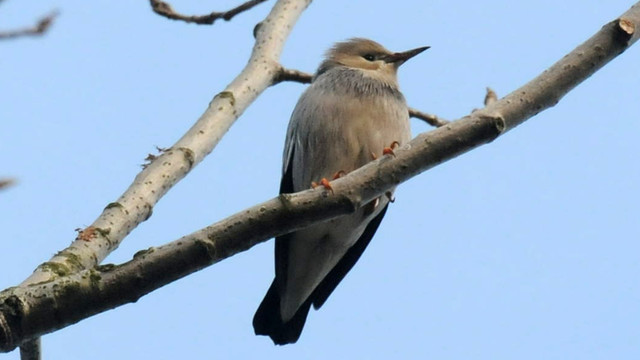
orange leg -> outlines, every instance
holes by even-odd
[[[322,186],[327,190],[331,191],[331,193],[333,193],[333,189],[329,182],[330,181],[325,178],[322,178],[319,183],[313,182],[311,183],[311,187],[314,189],[318,187],[318,186]]]
[[[385,147],[383,150],[383,155],[387,155],[389,154],[395,157],[395,154],[393,150],[398,147],[400,145],[398,141],[393,141],[390,145],[389,147]]]
[[[346,173],[344,170],[341,170],[337,172],[333,175],[333,180],[337,179],[347,174]]]

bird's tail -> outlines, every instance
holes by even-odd
[[[280,309],[280,296],[276,284],[275,279],[256,312],[253,319],[253,326],[256,335],[268,335],[276,345],[282,345],[294,343],[299,339],[303,328],[312,302],[308,299],[298,310],[292,318],[286,322],[283,321]]]

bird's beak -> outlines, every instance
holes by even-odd
[[[430,48],[429,46],[424,46],[426,47],[421,47],[403,52],[399,52],[387,55],[383,60],[388,63],[394,63],[397,67],[401,65],[409,59],[417,55]]]

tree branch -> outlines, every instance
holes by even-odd
[[[9,39],[21,37],[26,36],[40,36],[47,32],[51,26],[55,18],[59,15],[58,11],[52,11],[51,13],[44,17],[39,20],[34,26],[21,29],[0,32],[0,40],[5,39]]]
[[[291,81],[300,83],[305,84],[310,84],[314,75],[293,69],[289,69],[282,67],[280,67],[279,71],[274,77],[271,85],[275,85],[285,81]]]
[[[9,351],[22,341],[56,330],[92,315],[138,299],[142,296],[168,283],[249,248],[272,237],[293,231],[315,223],[353,212],[360,206],[382,195],[387,190],[428,169],[480,145],[487,143],[541,111],[554,105],[565,94],[635,42],[639,35],[636,30],[640,25],[640,7],[638,3],[618,19],[604,26],[599,32],[533,80],[500,100],[463,118],[426,133],[420,134],[407,145],[395,151],[395,156],[385,156],[343,177],[332,182],[333,193],[318,189],[280,196],[245,210],[217,223],[168,244],[137,253],[131,261],[118,266],[104,266],[27,287],[10,288],[0,293],[0,350]]]
[[[232,19],[235,15],[248,10],[267,0],[250,0],[232,9],[225,12],[212,12],[206,15],[194,15],[190,16],[177,13],[170,4],[159,0],[150,0],[150,4],[154,12],[169,19],[183,21],[189,23],[193,23],[201,25],[212,25],[216,20],[221,19],[228,21]]]
[[[423,112],[413,108],[409,107],[409,113],[410,117],[416,118],[422,120],[435,127],[440,127],[445,125],[450,122],[435,115]]]
[[[49,281],[55,278],[68,275],[97,265],[112,251],[117,248],[126,235],[141,223],[150,217],[154,206],[166,192],[191,171],[205,156],[209,154],[235,121],[243,112],[272,82],[272,78],[279,68],[279,59],[285,41],[294,25],[311,0],[278,0],[264,22],[264,26],[257,31],[255,44],[248,64],[236,78],[221,92],[215,96],[204,113],[185,135],[178,142],[151,161],[136,177],[127,190],[114,202],[108,204],[98,218],[68,247],[56,254],[53,258],[39,266],[20,286]],[[226,13],[223,18],[228,19],[260,2],[251,1]],[[30,349],[39,348],[34,342],[23,354],[35,354]],[[0,319],[0,327],[4,326]]]
[[[272,78],[279,70],[278,60],[285,41],[297,19],[308,4],[310,0],[280,0],[275,5],[260,31],[248,64],[236,78],[221,92],[215,96],[204,113],[186,134],[172,146],[153,159],[136,177],[128,189],[114,202],[107,205],[103,212],[88,228],[92,230],[90,241],[79,237],[67,248],[58,253],[48,262],[41,265],[22,285],[49,280],[53,277],[67,274],[97,265],[113,250],[118,247],[123,238],[139,224],[150,217],[154,206],[166,192],[209,154],[239,116],[272,82]]]

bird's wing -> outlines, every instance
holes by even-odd
[[[275,281],[278,286],[283,286],[286,282],[288,251],[289,246],[288,245],[291,234],[286,234],[275,238],[275,275],[276,273]],[[287,145],[291,145],[289,160],[285,161],[284,169],[284,173],[281,180],[280,189],[280,194],[285,194],[294,192],[293,186],[292,169],[291,163],[293,158],[294,150],[289,137],[287,137]]]
[[[280,193],[290,193],[294,191],[293,189],[292,176],[291,170],[293,159],[293,155],[296,142],[295,138],[298,126],[298,122],[294,120],[296,119],[292,114],[292,118],[287,128],[283,153],[283,171],[282,169],[283,176],[282,181],[288,178],[288,184],[286,184],[290,186],[283,190],[283,182],[281,184]]]
[[[293,317],[285,322],[280,311],[281,301],[281,292],[286,283],[289,253],[289,244],[293,234],[289,233],[275,238],[275,277],[266,295],[255,314],[253,321],[255,333],[259,335],[267,335],[271,337],[275,344],[281,345],[289,343],[296,343],[303,329],[312,300],[309,299],[303,303]],[[292,177],[292,161],[295,147],[293,137],[295,125],[289,127],[285,145],[283,171],[280,187],[280,193],[294,193]]]
[[[322,281],[314,291],[310,297],[314,307],[316,310],[320,308],[338,285],[355,264],[358,260],[370,242],[383,218],[388,208],[388,203],[380,212],[377,216],[370,221],[363,233],[357,241],[347,252],[338,263]]]

